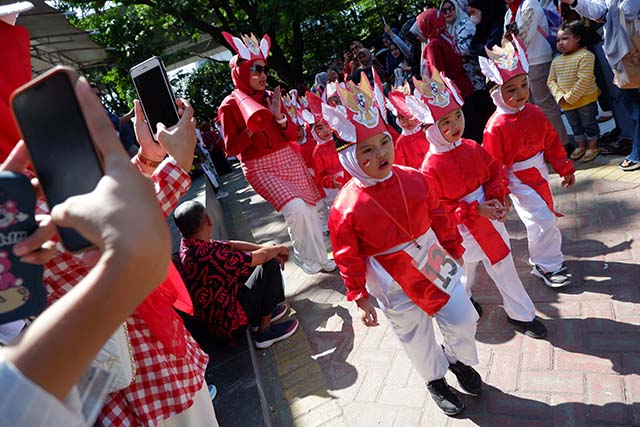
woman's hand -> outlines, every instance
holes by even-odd
[[[45,264],[55,256],[55,243],[53,239],[56,234],[56,230],[55,226],[48,215],[36,215],[35,219],[38,224],[38,228],[29,236],[13,247],[13,251],[15,255],[20,257],[22,262],[34,264]],[[0,167],[0,171],[9,171],[17,173],[23,173],[30,159],[24,143],[21,139]],[[36,185],[37,181],[35,178],[31,181],[38,193],[39,187]]]
[[[167,152],[163,146],[154,141],[149,128],[144,118],[144,115],[140,101],[136,99],[134,102],[134,117],[132,118],[136,139],[140,147],[139,153],[145,158],[154,162],[161,162],[167,154]]]
[[[278,85],[274,90],[272,95],[269,99],[268,103],[269,105],[269,109],[273,115],[276,120],[282,119],[281,104],[281,89]]]
[[[179,109],[178,112],[181,117],[178,123],[170,128],[166,128],[163,123],[157,123],[157,137],[160,144],[176,161],[181,168],[188,173],[191,169],[197,139],[195,130],[196,128],[196,121],[194,117],[194,110],[190,103],[184,99],[177,99],[176,103]]]
[[[377,318],[377,314],[374,306],[369,297],[364,297],[355,301],[358,307],[359,316],[364,325],[368,327],[373,327],[379,325]]]

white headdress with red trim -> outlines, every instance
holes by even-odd
[[[250,60],[259,60],[257,59],[267,60],[268,58],[271,44],[269,35],[265,34],[259,42],[253,33],[250,36],[246,35],[242,35],[241,38],[236,37],[226,32],[222,32],[222,34],[226,40],[238,55],[242,59],[249,61]]]
[[[519,40],[514,36],[511,42],[504,40],[502,46],[495,46],[490,50],[485,47],[488,58],[480,57],[479,60],[482,73],[490,80],[496,84],[501,85],[516,76],[528,73],[529,67],[526,51]]]
[[[349,145],[366,139],[377,134],[387,131],[385,121],[380,119],[382,114],[375,97],[374,90],[363,72],[360,85],[356,86],[353,82],[349,81],[346,88],[338,87],[338,93],[344,106],[335,108],[323,103],[322,108],[322,115],[332,129],[342,141],[347,143],[336,147],[339,151]]]
[[[456,109],[461,108],[464,102],[455,84],[441,72],[435,69],[431,77],[424,75],[422,80],[417,80],[414,76],[414,97],[421,105],[429,110],[433,122],[437,122],[441,117]],[[417,110],[416,114],[425,114]]]

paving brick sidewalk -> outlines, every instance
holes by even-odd
[[[451,426],[464,425],[499,426],[569,426],[640,425],[640,224],[640,172],[622,173],[615,165],[616,159],[599,157],[593,164],[578,171],[575,189],[561,189],[556,175],[551,180],[558,210],[566,215],[559,220],[567,264],[574,277],[571,286],[554,292],[529,273],[524,227],[513,213],[507,224],[519,273],[549,331],[548,340],[533,340],[515,332],[507,323],[498,292],[485,274],[474,290],[474,295],[484,308],[477,335],[480,364],[478,368],[486,384],[483,394],[477,398],[463,396],[467,408],[460,418],[447,418],[433,404],[421,379],[410,365],[383,315],[378,328],[366,328],[358,322],[354,304],[346,302],[344,286],[337,273],[307,276],[291,263],[285,269],[286,295],[303,327],[292,338],[258,354],[267,388],[271,389],[274,424],[278,426]],[[237,202],[242,229],[250,228],[257,242],[288,241],[283,219],[246,184],[233,196]],[[231,178],[236,182],[243,178],[237,170]],[[450,384],[457,386],[455,378],[448,378]]]

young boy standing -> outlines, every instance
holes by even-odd
[[[530,259],[533,266],[532,274],[541,278],[547,286],[556,288],[570,284],[570,277],[564,264],[564,257],[561,250],[562,236],[556,224],[556,216],[562,216],[553,208],[553,200],[548,181],[548,169],[545,161],[549,162],[561,177],[563,186],[570,186],[576,183],[572,161],[567,159],[565,150],[556,131],[540,109],[534,105],[527,102],[529,98],[528,64],[526,53],[515,36],[512,41],[501,47],[494,46],[493,50],[487,50],[488,58],[480,58],[482,73],[497,86],[490,92],[497,109],[485,128],[483,146],[506,170],[511,199],[518,215],[526,226]]]

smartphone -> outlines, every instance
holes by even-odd
[[[24,175],[11,172],[0,172],[0,324],[22,319],[39,314],[45,308],[46,300],[46,292],[42,283],[43,267],[38,265],[23,263],[13,253],[13,246],[23,240],[36,230],[35,212],[36,196],[35,191],[29,179]]]
[[[75,71],[67,67],[56,67],[48,72],[19,88],[13,93],[10,101],[12,110],[49,207],[51,208],[72,196],[88,193],[94,189],[104,174],[102,166],[74,91],[74,83],[77,78]],[[71,228],[57,227],[61,242],[68,251],[75,252],[91,247],[91,243]]]
[[[139,64],[131,68],[130,73],[148,125],[154,139],[157,141],[157,123],[161,122],[168,128],[178,123],[179,119],[175,96],[174,95],[164,67],[162,62],[159,58],[154,56]]]

